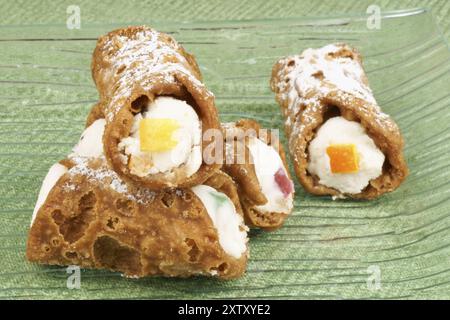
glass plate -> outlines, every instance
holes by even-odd
[[[79,138],[89,109],[98,97],[90,73],[91,54],[98,36],[121,25],[83,25],[81,30],[67,30],[64,25],[10,26],[1,29],[0,134],[0,298],[341,298],[450,298],[450,205],[449,110],[450,56],[448,48],[428,11],[423,9],[382,13],[381,29],[367,29],[366,16],[213,22],[148,23],[160,30],[169,32],[197,57],[207,85],[215,93],[223,122],[248,117],[260,120],[264,126],[281,128],[282,118],[268,84],[273,63],[280,57],[332,42],[347,42],[357,47],[364,55],[364,64],[375,96],[384,110],[398,122],[406,141],[405,150],[411,173],[406,182],[395,192],[373,201],[333,201],[328,197],[307,195],[297,183],[295,210],[282,229],[272,233],[252,231],[250,245],[251,255],[246,275],[239,280],[227,282],[201,278],[189,279],[144,278],[139,280],[125,279],[116,273],[94,270],[81,270],[81,289],[68,290],[66,268],[41,266],[28,263],[23,255],[32,211],[42,180],[51,164],[63,158]]]

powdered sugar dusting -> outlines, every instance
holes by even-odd
[[[122,108],[124,101],[132,95],[134,88],[138,87],[146,91],[151,91],[153,87],[156,83],[161,83],[172,84],[178,82],[174,74],[182,74],[188,77],[189,81],[195,86],[201,88],[208,95],[212,96],[212,93],[206,90],[204,86],[191,71],[189,63],[181,53],[181,48],[177,42],[170,38],[163,38],[162,34],[149,28],[144,28],[131,37],[127,37],[119,35],[114,36],[105,43],[102,49],[108,56],[111,67],[110,73],[118,75],[115,89],[107,109],[106,120],[111,123],[118,111]]]
[[[372,92],[368,86],[365,74],[359,60],[355,58],[356,54],[349,46],[340,44],[331,44],[318,49],[307,49],[300,55],[289,56],[279,61],[281,66],[277,75],[279,81],[275,84],[281,100],[288,106],[281,109],[285,118],[285,125],[289,134],[289,144],[292,149],[296,141],[307,126],[315,125],[317,121],[317,113],[323,111],[325,107],[322,102],[323,98],[331,93],[335,93],[344,101],[350,101],[353,96],[365,101],[370,109],[376,113],[377,117],[373,120],[384,126],[390,127],[389,116],[383,113],[377,104]],[[299,150],[295,152],[291,151],[295,156],[305,157],[304,150]],[[362,108],[362,112],[367,111]]]
[[[77,185],[67,182],[63,185],[62,189],[66,191],[67,192],[69,192],[74,191],[78,189]]]
[[[376,101],[370,88],[364,82],[364,72],[359,62],[347,56],[343,56],[335,55],[344,48],[337,45],[332,44],[318,49],[307,49],[300,55],[285,58],[286,62],[289,59],[288,66],[292,65],[284,80],[288,79],[290,81],[281,81],[278,85],[280,90],[291,98],[300,97],[306,103],[310,100],[316,100],[321,98],[328,93],[337,89],[349,93],[370,103],[376,105]],[[285,90],[287,85],[291,90]]]
[[[155,193],[145,188],[140,188],[137,190],[130,190],[128,185],[112,170],[105,165],[101,165],[94,169],[90,164],[90,159],[82,157],[75,157],[70,159],[76,164],[67,173],[73,176],[81,175],[92,181],[98,182],[99,186],[108,187],[117,192],[122,194],[127,198],[141,204],[147,204],[153,201]],[[65,188],[72,190],[72,186],[69,185]]]

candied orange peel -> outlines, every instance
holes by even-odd
[[[359,157],[356,146],[353,144],[332,144],[327,147],[326,152],[330,159],[330,167],[332,173],[353,173],[358,172],[359,168]]]

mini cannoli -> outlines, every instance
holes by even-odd
[[[270,88],[276,93],[276,99],[285,118],[285,131],[289,141],[289,148],[295,171],[300,182],[308,192],[319,195],[332,195],[336,197],[346,197],[371,199],[397,188],[407,175],[408,171],[403,154],[403,139],[395,122],[381,110],[373,96],[363,69],[360,54],[354,49],[345,44],[329,45],[319,49],[307,49],[300,55],[286,57],[277,62],[273,68]]]
[[[99,158],[84,159],[76,158],[78,162],[66,161],[67,167],[60,163],[51,169],[46,187],[52,182],[53,186],[42,204],[38,208],[29,234],[26,253],[28,260],[39,263],[57,265],[77,265],[84,268],[107,269],[120,272],[129,277],[140,277],[152,275],[175,276],[183,277],[197,275],[215,276],[226,279],[239,277],[245,272],[247,259],[247,232],[243,223],[242,214],[234,185],[231,178],[219,172],[202,184],[189,189],[177,189],[164,192],[154,192],[147,189],[134,190],[126,184]],[[66,171],[59,177],[62,171]]]
[[[125,183],[108,165],[104,157],[98,155],[105,120],[99,118],[86,130],[68,158],[52,166],[43,183],[33,216],[27,244],[26,257],[33,262],[56,265],[77,265],[84,268],[107,269],[120,272],[129,277],[140,277],[152,275],[175,276],[183,277],[198,275],[214,276],[225,279],[236,278],[245,272],[248,255],[247,242],[247,228],[244,224],[243,215],[234,181],[224,173],[218,171],[200,185],[184,189],[180,188],[157,192]]]
[[[289,173],[284,151],[278,140],[278,136],[272,131],[262,129],[256,121],[248,119],[242,119],[234,123],[228,123],[222,124],[222,129],[225,139],[225,162],[222,169],[233,178],[237,185],[246,223],[252,226],[268,230],[273,230],[280,227],[293,208],[294,187]]]
[[[95,105],[87,121],[88,125],[100,117],[106,118],[106,125],[103,139],[106,159],[112,168],[125,180],[153,190],[174,187],[188,187],[200,184],[220,168],[220,164],[214,163],[203,158],[202,147],[209,141],[202,141],[202,133],[209,129],[221,130],[213,95],[201,82],[201,74],[193,56],[189,54],[170,36],[146,27],[131,27],[111,32],[99,38],[93,55],[92,74],[100,96],[100,102]]]

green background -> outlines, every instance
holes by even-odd
[[[364,13],[369,5],[375,4],[380,6],[383,11],[421,7],[427,7],[431,9],[447,40],[450,39],[450,1],[444,0],[380,0],[376,1],[368,0],[269,0],[266,1],[250,0],[245,1],[237,0],[220,1],[216,0],[205,1],[191,0],[176,0],[156,1],[140,0],[118,1],[102,1],[98,3],[89,0],[65,1],[54,1],[50,0],[34,1],[20,0],[16,1],[2,1],[2,9],[0,13],[0,25],[65,24],[65,12],[68,5],[79,5],[82,9],[82,15],[83,23],[95,24],[108,23],[120,23],[135,22],[148,23],[153,20],[181,21],[202,20],[227,20],[273,18],[307,16],[318,16],[355,13]]]
[[[383,19],[381,30],[366,30],[365,11],[372,1],[269,1],[163,1],[157,3],[149,1],[105,2],[96,5],[91,1],[0,1],[0,228],[0,298],[219,298],[386,298],[450,298],[450,212],[449,208],[450,148],[449,112],[450,54],[445,42],[450,36],[449,1],[376,1],[383,11],[423,6],[431,8],[431,12],[417,12],[403,17]],[[176,32],[175,37],[197,56],[208,87],[215,93],[222,119],[228,121],[244,116],[256,118],[269,127],[281,127],[282,120],[267,83],[271,66],[278,57],[335,41],[345,41],[358,47],[365,57],[364,65],[376,97],[383,109],[398,122],[406,141],[405,154],[411,170],[410,176],[399,190],[373,201],[332,201],[328,198],[307,195],[298,184],[295,211],[282,229],[273,233],[251,231],[251,256],[247,273],[241,280],[222,282],[212,279],[172,279],[150,278],[138,280],[124,279],[119,274],[93,270],[82,270],[81,290],[68,290],[66,268],[33,265],[24,260],[25,242],[31,215],[40,185],[50,165],[66,155],[79,137],[89,108],[98,97],[90,76],[89,64],[96,37],[116,27],[143,23],[154,26],[163,31]],[[81,30],[66,30],[66,9],[71,3],[81,7]],[[371,268],[381,268],[381,290],[369,290],[367,281]],[[309,18],[318,16],[342,16],[338,18]]]

